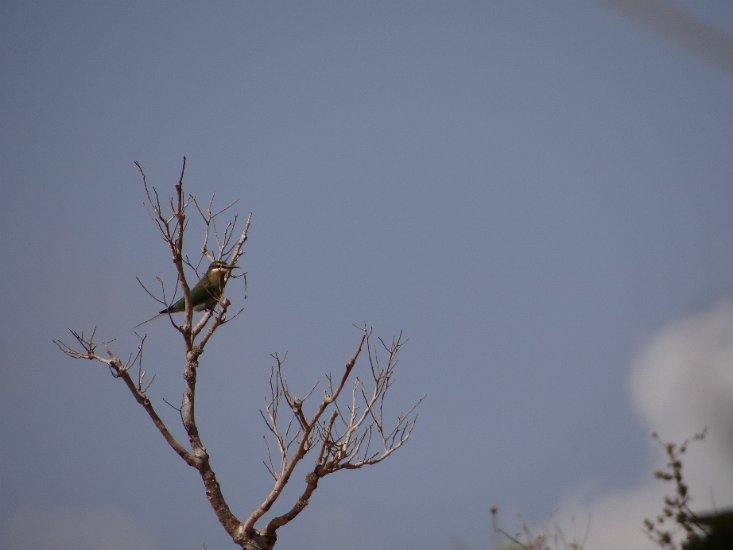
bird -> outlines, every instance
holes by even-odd
[[[205,274],[190,291],[190,298],[193,311],[201,311],[213,309],[223,293],[224,287],[230,276],[232,271],[237,266],[229,265],[221,261],[213,261],[209,266]],[[183,297],[154,316],[133,327],[137,328],[163,315],[185,311],[185,298]]]

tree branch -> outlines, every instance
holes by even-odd
[[[388,457],[408,440],[417,420],[416,409],[422,401],[422,397],[405,413],[399,416],[391,429],[386,429],[383,420],[382,407],[397,361],[397,355],[404,342],[401,335],[389,346],[383,346],[387,353],[387,367],[379,368],[378,355],[371,342],[371,330],[364,325],[358,346],[336,382],[331,375],[326,375],[327,389],[312,415],[308,417],[303,410],[304,404],[314,391],[315,387],[303,398],[296,398],[289,390],[283,371],[283,362],[279,356],[272,355],[276,362],[271,373],[271,396],[262,415],[280,453],[279,467],[276,468],[267,444],[269,461],[266,465],[275,482],[273,488],[261,504],[245,522],[245,530],[254,530],[256,522],[269,511],[281,495],[284,488],[289,482],[295,469],[313,448],[319,448],[313,470],[307,473],[303,491],[293,506],[285,513],[270,520],[264,530],[264,534],[274,534],[276,530],[294,519],[307,505],[321,478],[342,469],[355,469],[380,462]],[[359,358],[366,348],[373,386],[369,394],[365,391],[363,382],[356,377],[346,404],[339,403],[347,383],[351,378]],[[280,403],[286,403],[291,413],[287,422],[280,419]],[[381,451],[371,451],[374,433],[378,434],[382,444]],[[295,434],[291,435],[295,420]]]
[[[85,337],[83,332],[79,333],[73,330],[69,330],[76,340],[79,347],[73,347],[60,340],[52,340],[62,352],[72,358],[90,360],[106,365],[114,377],[122,380],[135,399],[147,413],[158,430],[172,449],[188,464],[193,467],[197,467],[197,459],[177,441],[159,415],[144,390],[131,379],[129,372],[134,363],[124,363],[110,351],[106,345],[106,356],[99,355],[96,350],[98,346],[94,339],[97,329],[93,330],[91,336]],[[144,338],[141,339],[134,361],[141,366]]]

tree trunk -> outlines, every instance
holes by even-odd
[[[270,535],[266,535],[256,532],[247,536],[241,544],[242,550],[273,550],[278,536],[274,533]]]

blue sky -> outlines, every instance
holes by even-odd
[[[650,473],[661,464],[648,433],[681,439],[707,424],[711,435],[690,466],[705,509],[714,484],[718,505],[733,501],[726,406],[733,388],[725,367],[733,354],[724,343],[732,339],[733,72],[725,61],[733,31],[733,10],[727,1],[652,2],[679,10],[698,32],[716,33],[716,53],[617,1],[565,2],[122,2],[4,2],[0,8],[0,155],[6,210],[0,221],[6,260],[6,328],[2,333],[4,382],[1,386],[0,545],[4,548],[232,548],[209,508],[198,479],[165,445],[126,390],[101,367],[67,360],[50,342],[70,328],[97,330],[121,356],[135,348],[134,325],[158,310],[134,279],[175,281],[169,256],[142,206],[144,195],[133,161],[139,161],[160,191],[172,189],[186,154],[188,190],[254,214],[245,262],[249,283],[244,315],[223,329],[201,372],[201,429],[229,501],[244,517],[269,491],[259,410],[266,395],[271,352],[287,353],[293,383],[306,390],[326,372],[340,369],[358,342],[352,323],[368,323],[386,339],[404,329],[407,338],[392,399],[396,408],[426,393],[414,437],[406,447],[379,467],[327,477],[306,511],[279,534],[282,548],[489,548],[493,542],[488,507],[498,504],[509,527],[519,512],[530,523],[592,513],[590,548],[649,548],[639,528],[643,515],[658,510]],[[159,407],[181,395],[179,346],[166,321],[148,325],[147,369],[158,376],[151,392]],[[242,304],[245,291],[234,285],[228,295]]]

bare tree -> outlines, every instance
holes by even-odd
[[[321,478],[332,473],[380,463],[407,442],[415,426],[420,399],[389,425],[385,422],[384,406],[387,393],[393,381],[399,351],[405,342],[401,334],[390,343],[374,338],[369,326],[360,327],[361,335],[355,351],[339,376],[326,375],[324,394],[319,400],[313,397],[318,385],[301,398],[292,393],[284,375],[282,358],[275,353],[270,379],[269,396],[261,413],[268,430],[266,467],[274,481],[273,488],[258,507],[243,521],[232,511],[224,497],[198,427],[196,413],[196,390],[199,359],[216,331],[242,313],[228,317],[231,302],[220,292],[215,302],[194,325],[194,306],[185,266],[197,271],[204,259],[223,261],[229,266],[237,266],[243,254],[251,222],[250,214],[240,228],[237,215],[230,219],[220,233],[217,219],[231,208],[232,204],[218,211],[213,209],[213,198],[205,208],[193,197],[184,193],[185,156],[174,196],[165,208],[155,187],[149,185],[142,167],[137,163],[151,215],[172,256],[177,274],[176,288],[170,297],[161,278],[159,294],[152,292],[140,281],[145,291],[167,309],[174,303],[178,292],[182,293],[184,302],[183,321],[179,323],[168,313],[171,324],[184,338],[183,376],[186,386],[178,412],[189,443],[178,441],[149,398],[142,361],[146,336],[141,336],[136,350],[126,362],[116,356],[108,342],[98,342],[95,329],[89,334],[69,329],[75,341],[70,345],[60,340],[53,341],[70,358],[92,360],[108,367],[112,376],[122,380],[135,400],[146,412],[167,443],[185,463],[198,471],[210,504],[219,521],[236,545],[247,550],[274,549],[278,529],[293,520],[307,505]],[[302,493],[286,513],[272,518],[260,529],[257,525],[281,496],[296,468],[309,455],[314,457],[314,468],[307,473]],[[184,238],[188,225],[189,210],[198,213],[203,221],[204,233],[198,263],[184,253]],[[354,374],[361,359],[369,365],[365,382]]]

